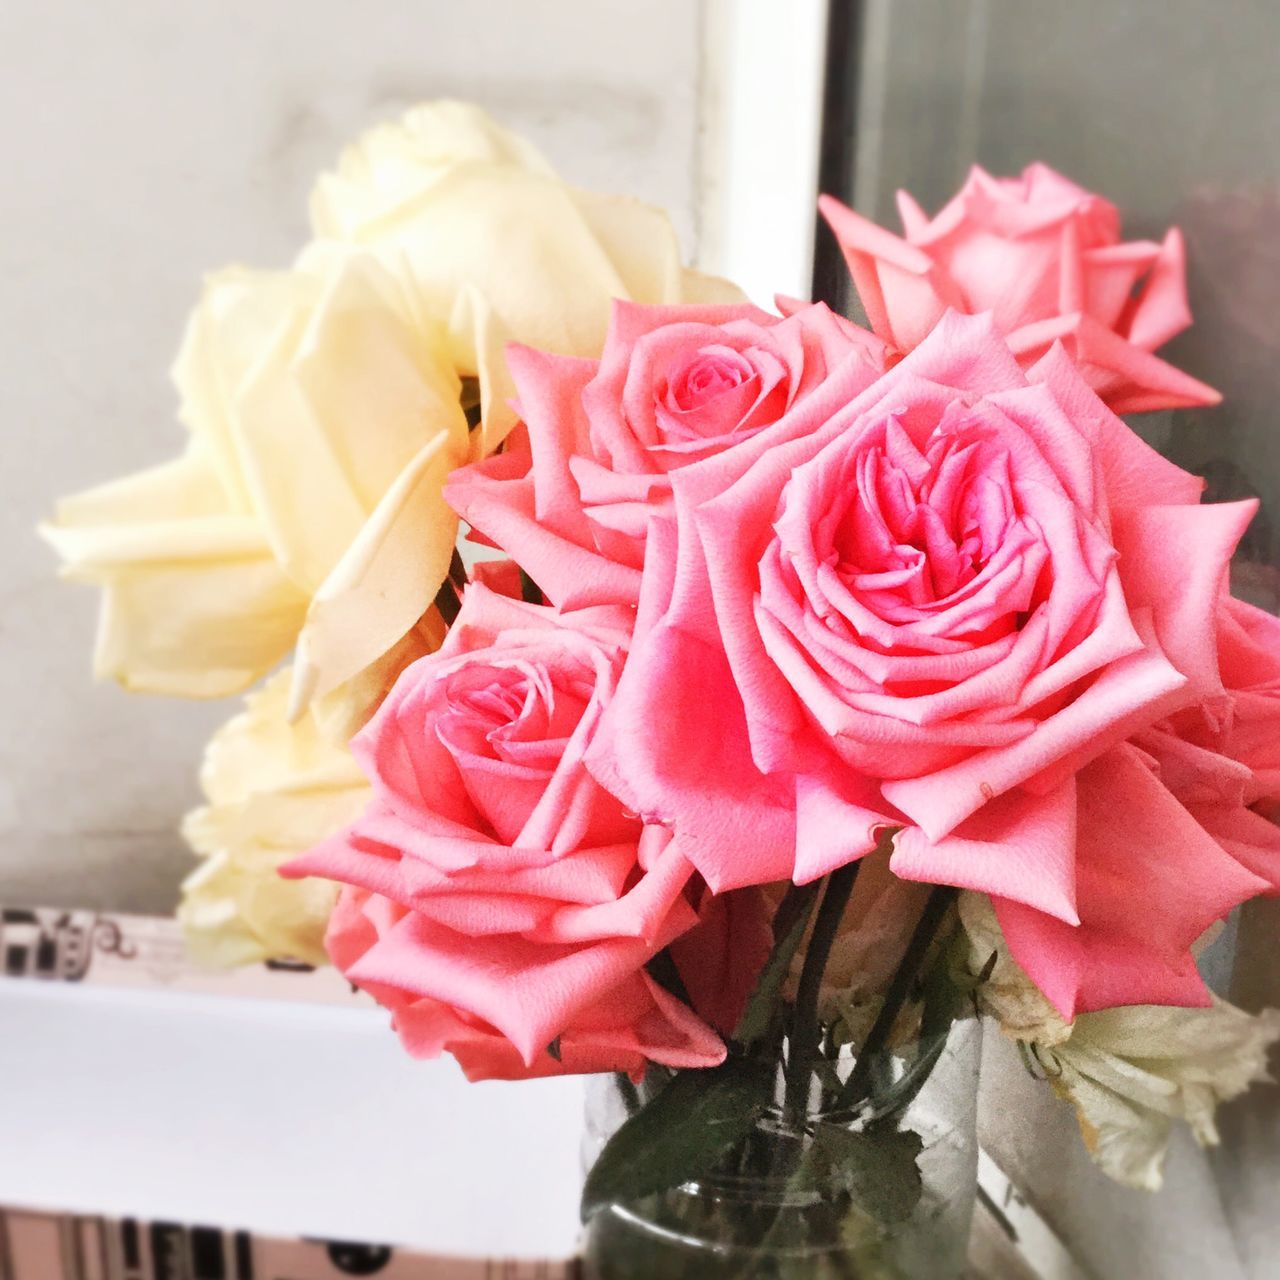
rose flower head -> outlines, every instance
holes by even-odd
[[[346,884],[326,940],[332,959],[345,974],[391,1010],[405,1048],[419,1057],[453,1052],[471,1079],[612,1070],[642,1073],[648,1060],[676,1067],[715,1065],[725,1052],[718,1036],[644,970],[651,957],[698,922],[686,893],[693,871],[668,831],[631,815],[585,771],[584,756],[626,657],[630,619],[626,610],[604,607],[564,614],[505,598],[473,583],[444,647],[407,669],[352,749],[374,785],[370,808],[349,829],[293,862],[285,874],[323,876]]]
[[[1219,665],[1225,696],[1179,711],[1134,737],[1133,744],[1196,820],[1243,865],[1268,882],[1272,893],[1280,892],[1280,828],[1274,820],[1280,812],[1280,618],[1224,594],[1216,618]]]
[[[1086,1014],[1065,1023],[1011,958],[989,901],[981,895],[963,894],[958,909],[969,946],[967,966],[973,975],[986,974],[977,994],[981,1011],[996,1021],[1059,1096],[1073,1104],[1088,1153],[1107,1175],[1123,1184],[1152,1191],[1161,1189],[1166,1152],[1176,1120],[1184,1120],[1201,1147],[1218,1145],[1215,1108],[1241,1094],[1254,1083],[1268,1080],[1268,1053],[1280,1037],[1280,1011],[1268,1008],[1253,1016],[1215,997],[1212,1004],[1195,1010],[1154,1006],[1120,1007]]]
[[[188,436],[180,458],[67,498],[44,530],[73,579],[102,587],[103,599],[94,667],[134,691],[215,698],[246,690],[296,649],[291,710],[324,703],[326,730],[345,741],[408,660],[438,645],[441,620],[432,608],[457,537],[457,519],[441,496],[447,472],[494,449],[514,422],[503,349],[508,339],[581,355],[599,353],[614,297],[661,303],[740,298],[733,285],[684,268],[667,214],[631,199],[582,191],[559,179],[534,148],[473,106],[449,101],[423,104],[363,136],[317,184],[310,204],[315,238],[283,272],[231,268],[209,275],[173,370]],[[481,419],[469,428],[463,395]]]
[[[387,659],[427,611],[447,569],[458,523],[442,499],[443,477],[469,455],[468,425],[460,403],[460,385],[441,326],[421,316],[397,280],[369,256],[312,249],[287,273],[230,268],[208,277],[173,371],[189,436],[179,459],[64,500],[46,534],[66,563],[65,574],[104,588],[95,670],[133,690],[198,697],[220,697],[251,685],[300,644],[316,695],[327,694]]]
[[[1180,231],[1171,228],[1162,242],[1121,242],[1119,213],[1113,205],[1042,164],[1031,164],[1018,178],[997,178],[975,165],[961,191],[931,220],[907,192],[897,194],[906,238],[895,236],[827,195],[819,203],[844,253],[856,289],[875,333],[901,353],[917,346],[949,307],[975,315],[988,310],[1023,365],[1029,367],[1056,342],[1062,342],[1090,384],[1117,414],[1219,402],[1218,393],[1150,353],[1191,324],[1185,289],[1185,251]]]
[[[726,281],[684,267],[675,230],[666,212],[633,198],[584,190],[563,181],[532,144],[506,129],[472,103],[440,100],[416,105],[397,120],[377,125],[344,151],[337,165],[318,179],[311,197],[311,221],[316,238],[346,243],[373,253],[405,280],[427,312],[447,322],[477,304],[511,339],[570,355],[594,356],[599,351],[613,297],[656,303],[739,301],[741,292]],[[479,357],[472,344],[483,341],[469,323],[451,324],[460,365],[475,367]]]
[[[1162,459],[1105,407],[1059,348],[1025,373],[990,319],[949,314],[915,351],[852,399],[839,386],[812,392],[803,424],[786,418],[748,442],[673,473],[671,514],[652,524],[633,653],[588,760],[599,777],[638,812],[673,824],[681,849],[716,891],[783,878],[809,881],[869,852],[883,828],[899,828],[891,869],[903,878],[990,892],[1016,959],[1063,1012],[1128,1002],[1197,1003],[1207,998],[1187,949],[1209,923],[1265,886],[1199,826],[1127,738],[1182,708],[1224,700],[1214,623],[1229,557],[1254,509],[1253,503],[1199,505],[1200,481]]]
[[[618,303],[600,360],[575,360],[515,346],[507,351],[524,426],[502,454],[451,476],[446,498],[483,538],[502,547],[523,566],[553,602],[564,607],[637,600],[650,517],[669,506],[672,479],[682,468],[748,442],[783,418],[804,417],[812,391],[834,380],[851,397],[883,369],[881,342],[819,305],[804,307],[785,320],[751,306],[663,307]]]
[[[326,738],[310,711],[290,724],[285,713],[292,673],[285,667],[247,697],[243,708],[214,734],[206,749],[200,778],[207,803],[187,815],[182,827],[184,837],[203,862],[184,879],[178,914],[189,954],[203,964],[227,967],[284,958],[316,965],[326,963],[323,939],[339,888],[333,882],[311,878],[285,881],[276,872],[282,864],[346,826],[367,806],[369,783],[345,746]]]

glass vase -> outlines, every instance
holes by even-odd
[[[584,1244],[585,1280],[945,1280],[963,1273],[976,1190],[976,1103],[981,1041],[981,1022],[969,1016],[956,1021],[933,1044],[912,1043],[909,1052],[882,1051],[862,1076],[869,1086],[856,1108],[825,1109],[855,1068],[852,1056],[838,1055],[824,1083],[816,1077],[804,1106],[788,1095],[780,1068],[776,1100],[763,1110],[747,1138],[728,1152],[713,1172],[638,1201],[606,1204],[588,1222]],[[638,1089],[623,1077],[597,1076],[589,1083],[583,1158],[589,1168],[611,1135],[665,1080],[653,1072]]]

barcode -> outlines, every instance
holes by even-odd
[[[578,1265],[571,1261],[448,1258],[400,1248],[338,1241],[282,1239],[204,1226],[0,1209],[0,1280],[347,1280],[351,1277],[374,1277],[378,1280],[578,1280]]]

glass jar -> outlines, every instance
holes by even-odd
[[[763,1112],[746,1141],[735,1147],[712,1174],[639,1201],[605,1205],[588,1222],[584,1248],[586,1280],[947,1280],[963,1273],[976,1188],[976,1106],[982,1024],[973,1017],[957,1020],[935,1045],[915,1045],[909,1057],[885,1051],[867,1076],[875,1085],[856,1110],[823,1111],[820,1097],[800,1116],[780,1099]],[[589,1166],[612,1134],[659,1081],[647,1080],[639,1091],[623,1078],[600,1076],[589,1084],[584,1157]],[[847,1079],[854,1061],[847,1056],[834,1064],[840,1078]]]

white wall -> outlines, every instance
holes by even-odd
[[[65,0],[8,0],[0,9],[0,150],[6,168],[0,211],[0,522],[0,900],[166,911],[188,859],[173,829],[196,796],[194,774],[203,740],[234,708],[138,698],[89,680],[95,594],[55,581],[55,559],[32,532],[59,495],[166,458],[183,444],[166,372],[201,273],[234,258],[263,266],[284,265],[305,236],[305,198],[312,178],[357,131],[422,98],[445,95],[473,98],[539,143],[567,177],[583,185],[632,193],[670,208],[690,253],[696,245],[701,6],[693,1],[553,0],[225,0],[201,5],[158,0],[118,0],[95,5]]]

